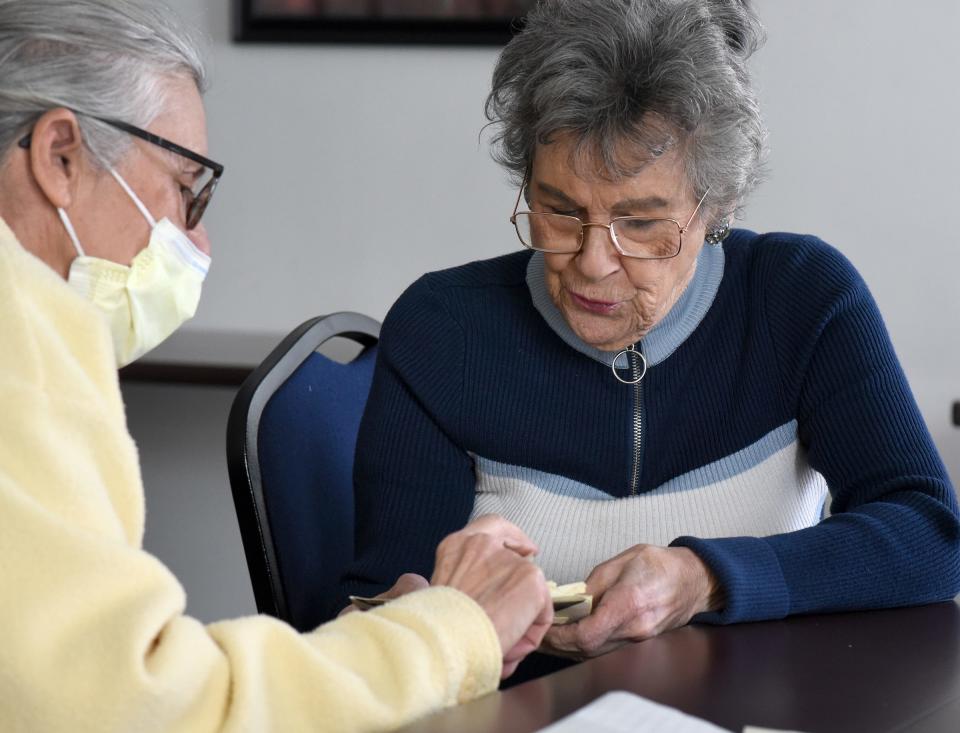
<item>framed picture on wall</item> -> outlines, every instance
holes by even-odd
[[[526,11],[533,7],[537,0],[234,0],[234,38],[241,42],[320,42],[367,43],[474,44],[502,45],[507,42]]]

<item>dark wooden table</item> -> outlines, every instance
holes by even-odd
[[[954,602],[916,608],[800,617],[779,621],[720,627],[690,626],[427,718],[401,730],[405,733],[528,733],[556,721],[611,690],[626,690],[697,716],[739,733],[745,724],[815,733],[960,733],[960,607]]]

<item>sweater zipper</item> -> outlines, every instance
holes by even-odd
[[[633,427],[634,452],[633,459],[633,468],[630,489],[630,496],[637,496],[637,487],[640,470],[641,450],[643,434],[642,393],[642,380],[634,383],[634,404]],[[632,369],[632,375],[635,380],[637,378],[638,366],[634,363]],[[635,348],[634,344],[631,348]]]

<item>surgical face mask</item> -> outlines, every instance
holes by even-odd
[[[107,320],[113,340],[118,367],[125,366],[157,346],[195,314],[200,298],[202,285],[210,266],[210,257],[198,249],[188,237],[167,218],[157,222],[125,181],[111,167],[110,172],[134,203],[152,228],[148,247],[136,254],[129,266],[86,255],[68,216],[62,208],[57,211],[79,255],[72,263],[67,282],[100,310]]]

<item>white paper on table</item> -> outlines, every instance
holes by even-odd
[[[606,694],[572,714],[542,729],[539,733],[622,733],[728,733],[730,732],[701,719],[686,714],[676,709],[656,703],[627,691],[613,691]]]

